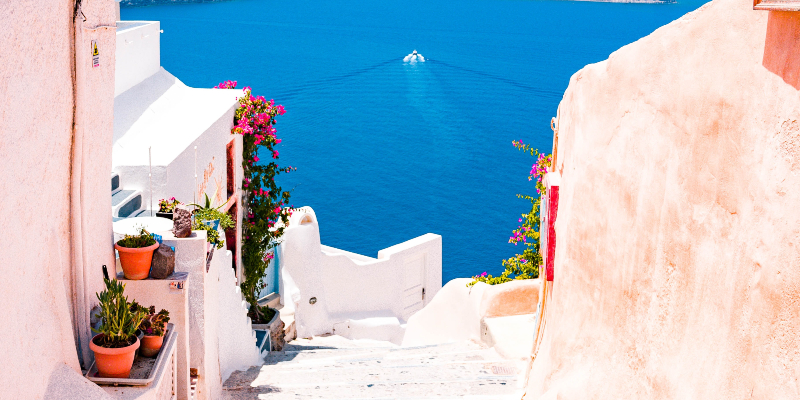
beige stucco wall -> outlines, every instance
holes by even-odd
[[[798,89],[800,14],[753,11],[751,0],[717,0],[611,55],[608,61],[588,66],[573,76],[560,106],[557,168],[562,174],[557,231],[554,287],[549,301],[544,340],[532,367],[526,399],[800,399],[800,186],[800,93]]]
[[[3,233],[5,250],[0,254],[0,289],[5,323],[0,326],[3,348],[0,353],[2,398],[43,398],[50,382],[67,382],[63,372],[79,374],[79,364],[73,330],[89,335],[88,327],[83,321],[88,315],[74,316],[82,322],[73,326],[73,311],[78,303],[96,304],[94,294],[102,285],[101,265],[112,261],[109,183],[114,77],[114,2],[110,0],[83,0],[82,15],[77,30],[71,29],[73,1],[51,1],[19,0],[6,3],[0,17],[0,50],[3,60],[0,65],[0,191],[4,199],[0,208],[0,227]],[[90,40],[97,40],[101,54],[101,68],[91,68]],[[73,34],[77,51],[75,78],[79,84],[73,98]],[[80,383],[73,393],[92,392],[96,387]],[[82,292],[74,290],[79,283],[76,276],[84,283]],[[102,24],[113,27],[92,29]],[[85,272],[75,266],[86,266]]]

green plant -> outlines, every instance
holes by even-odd
[[[540,251],[540,216],[541,196],[547,192],[542,180],[552,162],[552,155],[539,154],[538,150],[521,142],[513,141],[514,148],[529,154],[537,159],[528,177],[529,181],[536,180],[537,197],[519,194],[516,197],[530,201],[531,209],[528,213],[522,214],[519,220],[521,224],[513,232],[508,242],[517,245],[522,242],[525,247],[523,252],[501,261],[504,271],[498,276],[493,276],[485,272],[479,275],[473,276],[473,281],[467,285],[472,286],[479,282],[483,282],[491,285],[503,283],[519,279],[533,279],[539,277],[539,268],[543,261]]]
[[[200,205],[195,203],[191,203],[188,205],[196,207],[195,208],[194,213],[196,213],[202,210],[217,210],[223,206],[224,204],[216,207],[212,207],[211,201],[208,195],[204,193],[204,205]]]
[[[216,249],[222,249],[224,245],[225,241],[221,237],[219,231],[212,226],[204,223],[198,218],[195,218],[192,224],[192,230],[196,231],[203,230],[207,232],[207,242],[215,246]]]
[[[159,212],[164,213],[170,213],[174,212],[175,207],[181,204],[180,202],[175,199],[175,197],[173,197],[168,200],[164,199],[159,200]]]
[[[150,233],[146,231],[143,227],[139,227],[139,234],[135,235],[125,235],[123,239],[120,239],[117,243],[119,246],[127,248],[141,248],[151,246],[157,242]]]
[[[146,316],[142,321],[138,329],[142,331],[145,335],[154,336],[163,336],[166,332],[166,326],[170,319],[168,310],[163,309],[156,313],[155,310],[155,306],[150,306],[149,309],[139,306],[146,312]]]
[[[138,308],[132,308],[124,293],[125,284],[119,282],[115,279],[110,280],[105,279],[106,290],[96,294],[99,301],[100,311],[97,315],[102,320],[98,329],[91,328],[96,332],[101,334],[95,343],[101,347],[112,348],[126,347],[134,343],[136,338],[136,331],[147,314]]]
[[[207,194],[204,194],[205,198],[205,205],[201,206],[193,203],[191,205],[196,207],[193,213],[195,220],[206,221],[220,220],[220,227],[227,229],[233,228],[235,225],[231,217],[226,213],[219,210],[224,204],[217,207],[212,207],[211,202]]]
[[[253,321],[257,321],[265,323],[269,323],[277,312],[276,310],[267,306],[251,306],[247,316]]]
[[[199,209],[193,214],[196,221],[208,221],[219,220],[221,224],[219,224],[222,229],[229,229],[234,227],[235,225],[231,217],[226,213],[213,209]]]
[[[264,313],[257,303],[259,292],[267,286],[263,281],[275,248],[287,225],[291,210],[288,206],[291,192],[282,190],[275,180],[278,175],[296,170],[292,167],[279,167],[277,163],[280,154],[275,147],[282,142],[276,135],[276,117],[285,113],[284,108],[271,100],[267,101],[263,96],[253,96],[251,88],[245,87],[242,95],[238,98],[240,106],[235,110],[233,133],[242,135],[242,149],[244,179],[242,183],[242,202],[244,215],[242,227],[242,263],[244,270],[243,279],[240,285],[241,291],[253,310],[251,318],[255,323],[266,322]],[[236,87],[236,81],[227,81],[219,84],[217,88],[232,89]],[[265,153],[273,158],[268,162],[260,160],[259,155],[265,156]]]
[[[216,207],[212,206],[211,201],[207,194],[204,194],[205,198],[205,202],[203,206],[193,203],[189,205],[196,207],[193,214],[192,230],[205,230],[207,233],[207,242],[213,245],[218,249],[223,248],[225,240],[220,237],[219,231],[210,224],[206,224],[202,221],[208,221],[219,220],[219,226],[223,229],[228,229],[233,228],[235,224],[231,217],[226,213],[219,210],[224,204]]]

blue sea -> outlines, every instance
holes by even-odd
[[[701,0],[666,4],[632,4],[554,1],[494,0],[294,0],[238,0],[222,2],[122,8],[122,20],[161,20],[161,65],[191,87],[210,87],[230,78],[285,106],[287,112],[277,123],[281,164],[298,168],[278,181],[286,189],[291,189],[293,206],[312,206],[318,216],[323,244],[374,257],[379,250],[429,232],[443,236],[443,281],[488,272],[495,275],[502,271],[501,260],[523,249],[507,242],[522,213],[529,211],[529,203],[514,194],[535,194],[534,184],[526,179],[534,159],[513,149],[511,140],[521,140],[549,153],[553,144],[550,122],[572,75],[586,64],[602,61],[615,51],[703,4]],[[403,58],[416,49],[427,61],[404,64]]]

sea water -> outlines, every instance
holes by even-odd
[[[530,204],[515,194],[535,194],[534,184],[527,179],[533,159],[512,148],[511,140],[522,140],[549,154],[553,145],[550,124],[571,76],[585,65],[606,60],[611,52],[644,36],[701,5],[702,1],[661,4],[631,4],[555,1],[491,0],[294,0],[239,0],[220,2],[122,8],[123,20],[161,20],[161,65],[189,86],[211,87],[224,80],[234,80],[285,106],[287,113],[278,119],[280,165],[297,167],[297,171],[280,176],[279,184],[292,191],[293,206],[312,206],[318,217],[323,244],[374,257],[382,249],[429,232],[443,236],[443,281],[488,272],[495,275],[502,271],[501,260],[523,250],[507,242],[522,213],[529,211]],[[424,56],[425,62],[403,62],[414,49]]]

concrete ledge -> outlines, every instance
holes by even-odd
[[[532,350],[536,326],[536,321],[535,314],[520,315],[481,319],[481,334],[482,340],[488,347],[494,347],[498,354],[507,359],[514,359],[527,360]]]
[[[532,314],[536,313],[540,289],[540,279],[527,279],[525,280],[516,280],[498,285],[490,285],[484,291],[480,306],[480,315],[487,318],[518,315],[528,314]]]

